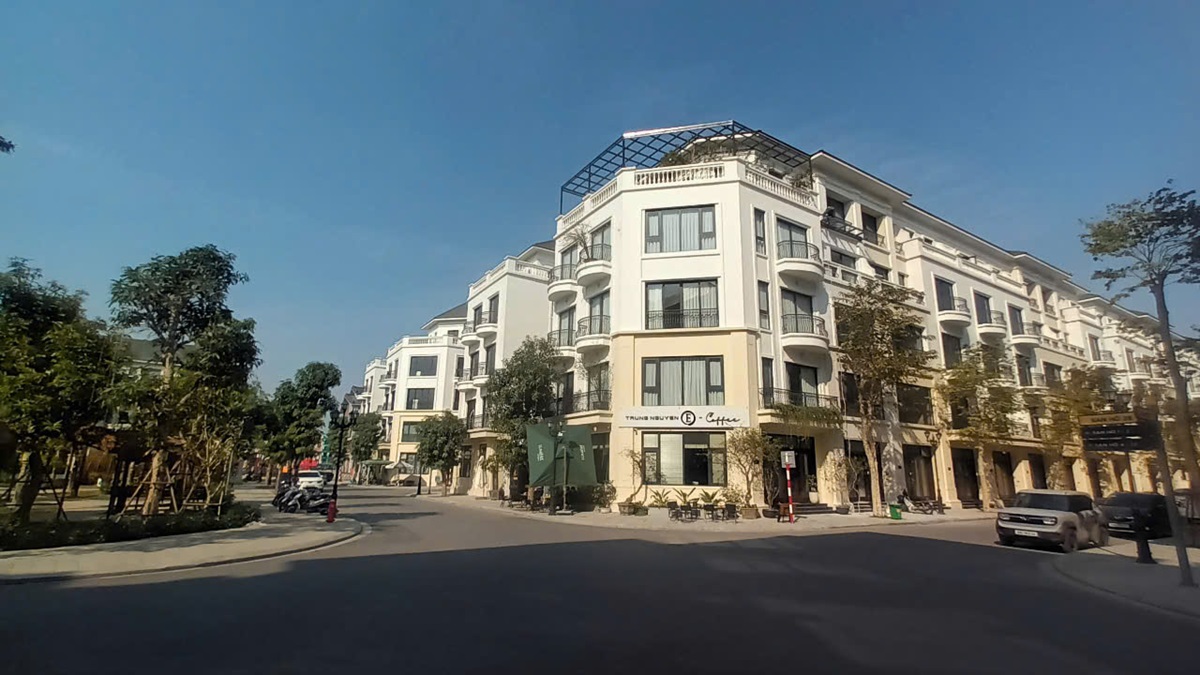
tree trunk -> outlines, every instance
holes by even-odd
[[[874,436],[875,432],[874,425],[874,411],[860,399],[860,407],[862,440],[867,460],[868,472],[871,483],[872,513],[876,516],[883,516],[886,512],[883,504],[881,470],[875,448]]]
[[[1198,463],[1194,439],[1192,433],[1187,388],[1187,384],[1182,375],[1170,329],[1169,311],[1166,304],[1164,286],[1159,283],[1151,286],[1151,291],[1155,299],[1158,317],[1159,335],[1163,348],[1169,374],[1171,378],[1178,408],[1174,413],[1174,444],[1178,453],[1183,459],[1184,467],[1193,490],[1200,489],[1200,463]],[[1172,473],[1169,466],[1165,467],[1168,477]]]
[[[159,477],[166,459],[166,450],[158,449],[153,452],[149,474],[149,484],[147,488],[145,501],[142,511],[142,516],[149,516],[157,514],[162,494],[162,488],[159,484]]]
[[[44,466],[39,452],[21,452],[18,480],[20,484],[20,489],[18,493],[18,506],[14,516],[16,522],[23,525],[29,522],[33,506],[42,483]]]
[[[443,487],[443,497],[448,496],[450,481],[449,477],[452,476],[452,473],[445,470],[442,471]]]
[[[989,510],[993,508],[993,496],[995,492],[993,489],[993,479],[994,473],[991,468],[989,453],[986,448],[976,448],[977,458],[977,473],[979,485],[979,496],[983,510]]]

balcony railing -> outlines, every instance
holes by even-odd
[[[717,327],[719,320],[718,309],[695,309],[650,311],[646,313],[646,326],[647,330]]]
[[[485,362],[481,362],[468,369],[472,377],[475,378],[490,376],[494,370],[494,368],[489,368]]]
[[[796,241],[780,241],[777,245],[778,259],[797,259],[821,261],[821,250],[817,247],[809,243]]]
[[[938,296],[937,301],[937,307],[938,311],[953,311],[969,313],[968,303],[965,299],[957,296],[946,297]]]
[[[1106,350],[1100,350],[1093,354],[1092,362],[1110,362],[1115,363],[1113,352]]]
[[[838,401],[836,397],[809,392],[793,391],[786,389],[769,389],[759,389],[763,408],[769,408],[782,405],[813,408],[818,407],[834,409],[838,409]]]
[[[573,263],[568,263],[553,267],[550,271],[550,275],[549,279],[550,283],[566,280],[573,280],[576,274],[577,264]]]
[[[802,334],[819,335],[823,337],[828,337],[825,322],[823,318],[802,314],[784,314],[782,317],[782,334]]]
[[[574,345],[574,331],[570,327],[552,331],[547,334],[547,338],[550,340],[554,347],[570,347]]]
[[[823,216],[821,221],[822,226],[856,238],[861,239],[863,235],[862,230],[858,227],[850,223],[843,218],[830,213]]]
[[[465,418],[465,425],[468,430],[481,429],[485,429],[489,427],[490,423],[490,416],[487,412],[480,414],[474,414],[470,415]]]
[[[979,323],[982,324],[1006,326],[1006,321],[1005,316],[1002,312],[994,311],[990,311],[987,315],[979,317],[980,319]]]
[[[578,321],[576,335],[578,337],[593,335],[606,335],[611,332],[610,321],[610,316],[596,315],[582,318]]]
[[[588,245],[585,250],[587,254],[586,257],[580,260],[579,265],[591,261],[612,261],[612,249],[610,245],[597,243]]]
[[[556,410],[559,415],[565,415],[578,412],[611,410],[611,390],[593,390],[588,392],[573,392],[559,397],[556,401]]]
[[[497,323],[497,312],[484,311],[474,315],[473,321],[467,324],[466,329],[467,333],[472,333],[476,331],[478,326]]]

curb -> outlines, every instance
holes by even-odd
[[[1082,590],[1111,599],[1136,606],[1140,608],[1169,614],[1174,617],[1181,617],[1196,622],[1200,622],[1200,613],[1191,612],[1142,600],[1090,582],[1063,569],[1060,562],[1067,560],[1066,554],[1049,560],[1048,567],[1054,571],[1058,578]]]
[[[688,531],[671,525],[664,527],[628,527],[568,518],[556,519],[526,511],[478,506],[474,502],[466,503],[447,499],[442,502],[455,507],[487,512],[494,512],[502,516],[517,517],[535,521],[616,530],[664,532],[677,532]],[[976,522],[995,519],[993,514],[979,517],[920,522],[910,521],[896,521],[882,518],[875,522],[862,524],[858,523],[842,524],[816,529],[789,530],[781,525],[778,534],[810,534],[847,529],[858,529],[885,526],[921,526],[940,525],[969,522]],[[701,530],[705,533],[777,534],[770,531],[732,530]]]
[[[294,549],[208,562],[117,572],[82,574],[62,574],[0,578],[0,586],[20,585],[37,583],[114,578],[179,571],[202,569],[226,565],[267,560],[302,553],[310,552],[342,544],[363,534],[365,528],[368,534],[372,531],[361,522],[350,518],[344,518],[355,523],[354,529],[333,540]]]

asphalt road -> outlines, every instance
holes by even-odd
[[[515,518],[376,488],[345,490],[343,512],[370,523],[373,533],[333,548],[279,559],[190,571],[101,580],[0,587],[0,673],[223,673],[554,673],[559,674],[656,672],[746,674],[780,673],[1130,673],[1183,672],[1194,665],[1197,624],[1076,589],[1043,568],[1052,553],[996,547],[990,523],[896,526],[867,531],[801,536],[737,536],[709,533],[608,530]]]

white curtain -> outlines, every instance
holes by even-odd
[[[681,322],[678,327],[695,327],[701,325],[699,321],[699,311],[702,307],[700,293],[700,288],[698,284],[691,283],[682,285],[683,305],[684,314]]]
[[[702,359],[688,359],[682,361],[683,369],[683,405],[707,405],[707,374],[706,361]]]
[[[681,213],[678,211],[667,211],[661,213],[662,235],[662,252],[676,252],[681,250]]]
[[[682,362],[678,360],[665,360],[659,362],[660,377],[659,382],[661,394],[660,398],[661,404],[667,406],[684,404],[682,387],[683,383],[682,368]]]
[[[661,227],[661,216],[659,212],[651,212],[647,216],[646,253],[658,253],[662,251]]]
[[[687,209],[679,212],[681,234],[678,248],[667,250],[681,251],[686,251],[697,250],[701,248],[700,237],[700,212],[695,209]]]
[[[661,284],[657,284],[648,286],[647,329],[661,329],[663,325],[662,313],[663,307],[663,293]]]
[[[644,363],[643,372],[643,405],[650,406],[655,406],[660,405],[660,396],[657,389],[659,383],[657,362],[648,361]]]
[[[699,249],[716,249],[715,221],[715,210],[711,207],[706,207],[699,210],[700,223],[699,244]]]
[[[709,310],[703,318],[707,321],[707,325],[716,326],[717,322],[716,310],[718,309],[717,292],[717,281],[700,282],[700,307],[705,310]],[[706,325],[703,321],[700,325]]]
[[[720,391],[714,391],[709,394],[708,405],[724,405],[723,384],[722,361],[718,360],[712,360],[707,363],[708,369],[708,382],[715,387],[720,387]]]
[[[683,461],[683,434],[660,434],[660,468],[662,479],[662,484],[671,485],[682,485],[684,480]]]

